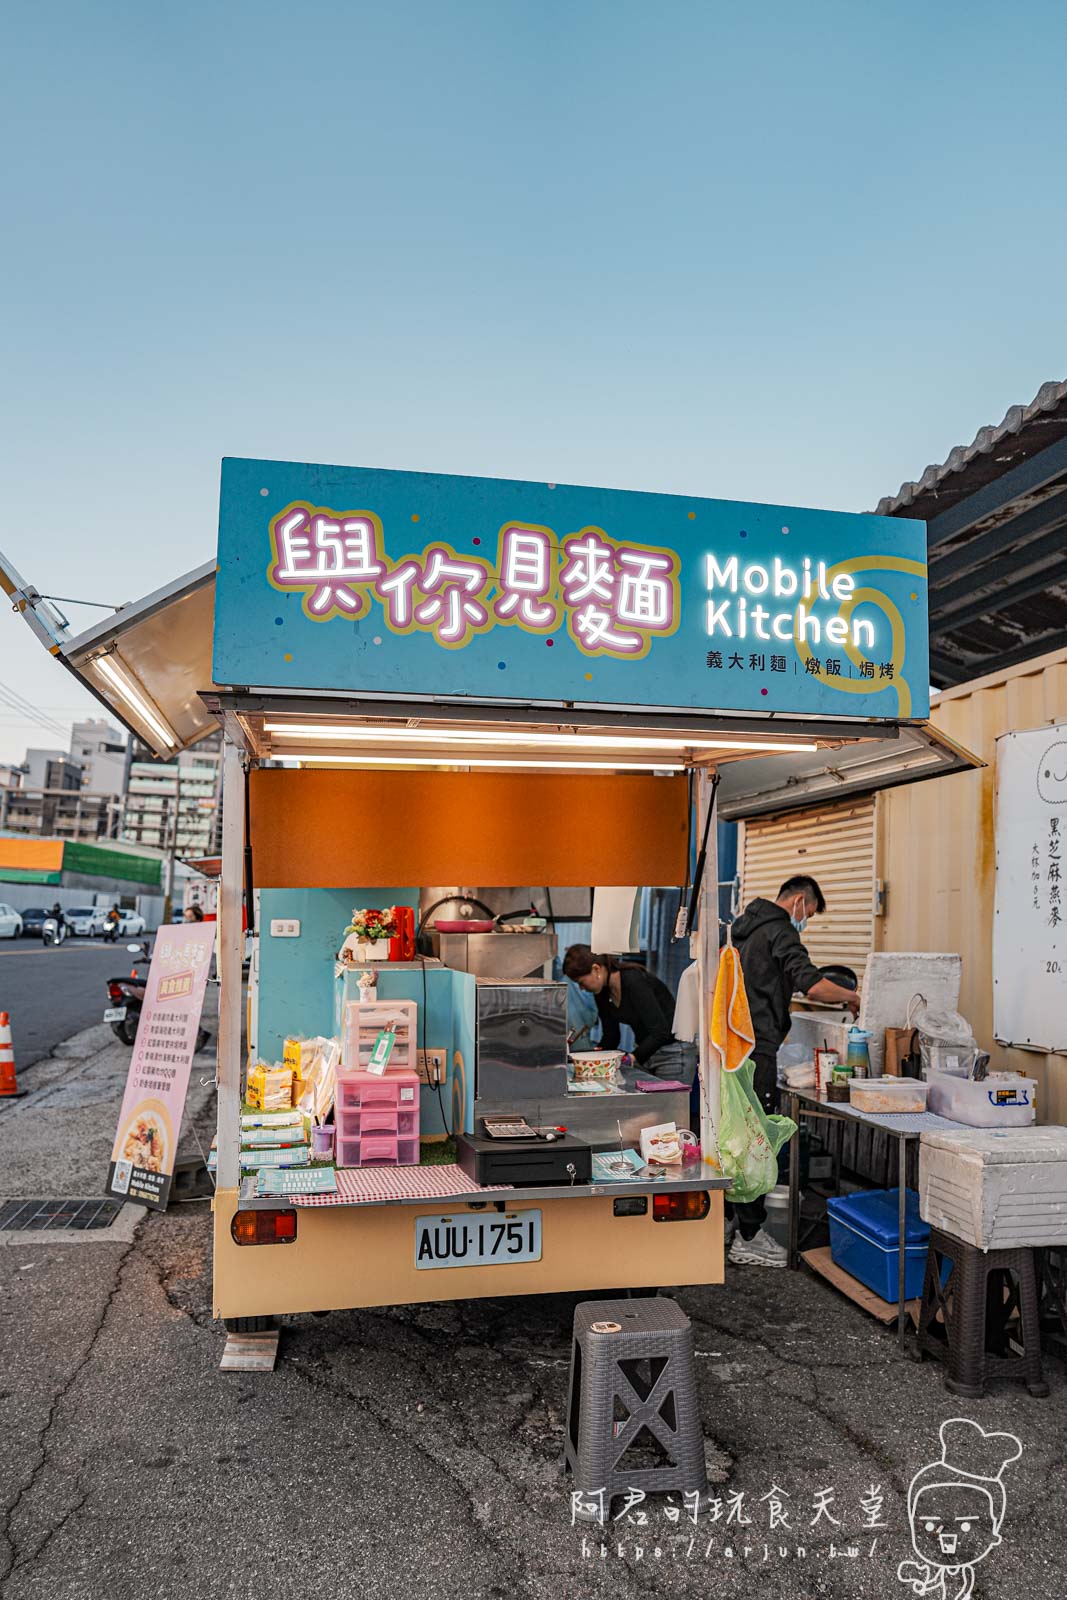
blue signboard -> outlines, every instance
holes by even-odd
[[[928,622],[925,524],[915,521],[631,491],[227,458],[222,470],[214,664],[215,683],[355,693],[424,694],[902,719],[928,714]]]

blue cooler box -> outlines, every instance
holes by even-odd
[[[897,1304],[899,1281],[899,1189],[886,1191],[867,1191],[827,1200],[832,1258],[835,1263],[889,1303]],[[930,1228],[920,1217],[918,1193],[909,1189],[906,1194],[905,1253],[905,1300],[919,1298],[922,1292]]]

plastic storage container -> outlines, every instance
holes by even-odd
[[[335,1117],[337,1128],[336,1159],[338,1167],[414,1164],[419,1163],[419,1079],[415,1072],[390,1070],[383,1076],[360,1071],[338,1074]]]
[[[885,1076],[876,1078],[853,1080],[850,1086],[850,1104],[859,1111],[881,1115],[921,1113],[927,1109],[928,1083],[913,1079]]]
[[[985,1079],[977,1081],[945,1073],[932,1073],[929,1079],[929,1109],[939,1115],[972,1127],[997,1128],[1031,1126],[1035,1120],[1035,1094],[1038,1081],[1010,1073],[990,1073]]]
[[[416,1072],[389,1069],[383,1076],[363,1071],[338,1073],[335,1108],[340,1112],[373,1106],[406,1107],[419,1109],[419,1078]]]
[[[888,1303],[898,1303],[899,1255],[899,1189],[886,1191],[871,1191],[829,1199],[827,1203],[832,1260]],[[922,1292],[930,1228],[920,1217],[918,1192],[907,1190],[906,1195],[905,1253],[905,1299],[918,1298]]]
[[[394,1040],[389,1062],[390,1068],[414,1070],[417,1066],[417,1006],[415,1002],[399,1000],[348,1001],[345,1007],[342,1060],[344,1071],[356,1071],[367,1067],[380,1032],[388,1026],[394,1030]]]

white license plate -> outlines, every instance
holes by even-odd
[[[540,1260],[542,1253],[542,1214],[540,1210],[523,1210],[507,1214],[491,1213],[485,1215],[466,1213],[423,1216],[415,1218],[415,1266],[420,1269],[473,1266],[491,1264],[510,1264]]]
[[[110,1023],[125,1020],[127,1013],[127,1007],[119,1007],[106,1009],[103,1015],[103,1021]]]

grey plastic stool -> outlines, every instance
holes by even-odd
[[[707,1472],[696,1390],[692,1325],[682,1309],[667,1297],[653,1297],[582,1303],[575,1309],[565,1444],[565,1465],[574,1474],[575,1488],[592,1497],[602,1494],[605,1514],[613,1497],[634,1488],[648,1492],[683,1491],[707,1496]]]

